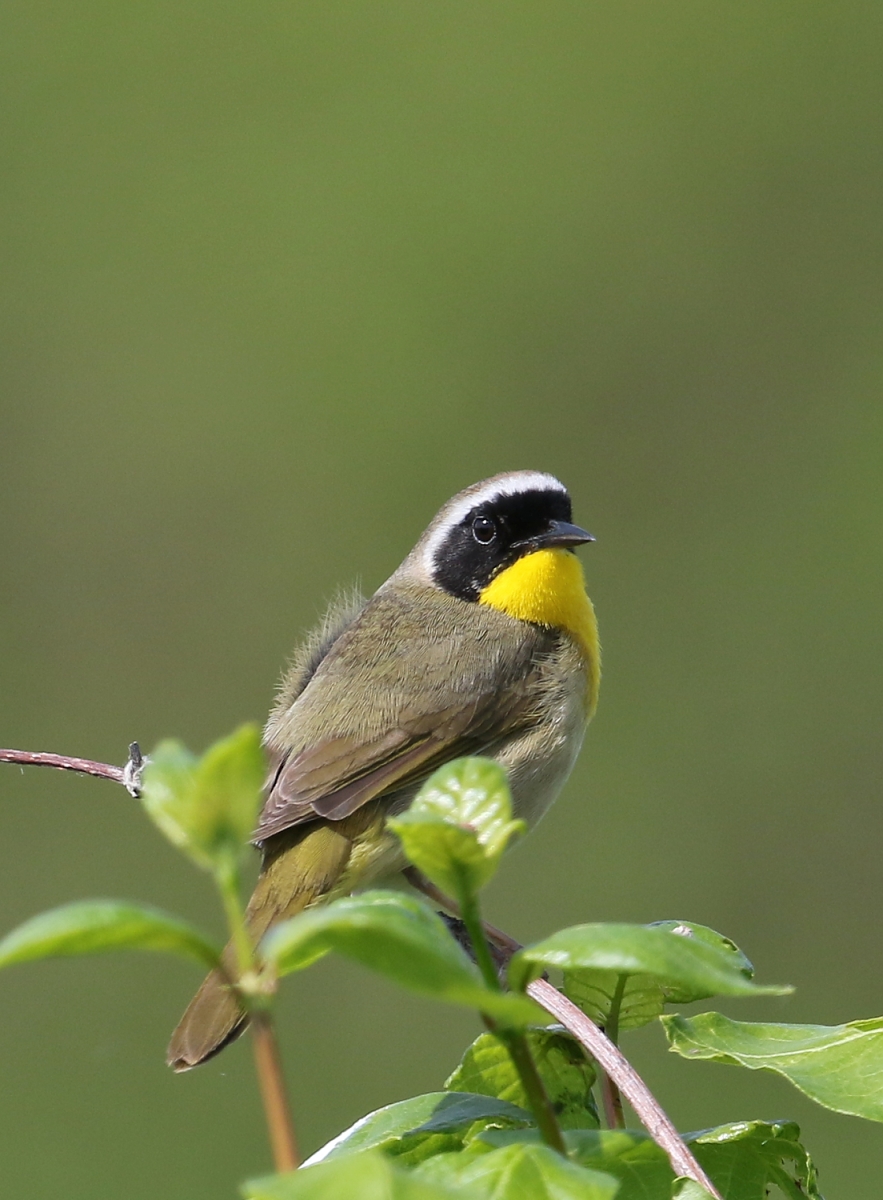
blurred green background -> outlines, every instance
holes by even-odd
[[[339,584],[379,585],[450,493],[501,468],[540,467],[564,478],[597,544],[583,554],[606,649],[601,704],[578,768],[553,813],[509,858],[487,901],[490,918],[525,939],[580,920],[690,918],[723,929],[751,955],[763,980],[797,984],[794,998],[726,1006],[736,1016],[831,1023],[883,1014],[881,903],[883,407],[883,8],[872,2],[407,3],[6,2],[0,12],[2,407],[0,414],[0,744],[122,761],[128,740],[180,736],[196,749],[268,708],[281,664]],[[7,1195],[192,1199],[235,1195],[236,1181],[269,1165],[246,1043],[199,1072],[176,1078],[162,1065],[166,1038],[198,979],[188,964],[133,956],[22,967],[0,977],[0,1170]],[[280,1013],[286,1062],[304,1145],[310,1150],[371,1107],[440,1085],[477,1023],[407,996],[353,967],[328,961],[287,983]],[[211,891],[114,786],[5,766],[0,777],[0,922],[5,929],[44,907],[93,894],[150,900],[220,929]],[[883,1166],[883,1129],[819,1110],[775,1078],[674,1059],[654,1029],[631,1039],[634,1056],[683,1129],[739,1118],[796,1117],[834,1200],[872,1195]]]

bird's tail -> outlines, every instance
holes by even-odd
[[[322,821],[295,828],[273,838],[266,848],[262,872],[247,909],[248,929],[254,944],[260,940],[272,924],[290,918],[331,893],[344,875],[353,845],[353,834],[348,821],[332,823]],[[248,1023],[248,1016],[220,970],[214,970],[208,975],[186,1010],[171,1039],[166,1060],[175,1071],[185,1071],[210,1059],[244,1031]],[[236,958],[232,944],[224,950],[224,961],[235,978]]]

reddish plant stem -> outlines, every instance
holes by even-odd
[[[254,1009],[251,1014],[252,1037],[256,1067],[276,1172],[292,1171],[301,1164],[290,1107],[284,1081],[277,1039],[270,1014],[265,1009]]]
[[[601,1071],[601,1088],[605,1114],[609,1128],[625,1128],[622,1099],[616,1084],[606,1072]],[[609,1040],[616,1046],[619,1039],[619,1023],[623,999],[628,976],[622,972],[619,976],[611,1001],[610,1010],[604,1030]]]
[[[625,1127],[621,1095],[608,1074],[604,1070],[599,1070],[599,1078],[602,1101],[606,1125],[610,1129],[621,1129]]]
[[[688,1177],[703,1186],[715,1200],[722,1200],[720,1194],[708,1178],[642,1079],[621,1052],[587,1016],[546,980],[539,979],[528,985],[527,993],[570,1031],[606,1073],[626,1098],[656,1143],[666,1152],[676,1175]]]
[[[534,1000],[567,1029],[597,1063],[610,1082],[610,1127],[617,1127],[613,1095],[617,1094],[621,1108],[619,1093],[626,1098],[653,1139],[666,1153],[676,1176],[687,1177],[705,1188],[715,1200],[722,1198],[684,1142],[680,1135],[643,1080],[616,1046],[582,1011],[546,980],[539,979],[528,985],[527,992]],[[434,902],[459,917],[459,905],[412,867],[404,872],[410,883]],[[485,929],[489,938],[511,955],[520,948],[520,944],[506,934],[485,923]],[[608,1096],[604,1093],[606,1108]]]
[[[48,753],[22,751],[11,749],[0,749],[0,763],[8,763],[23,766],[45,766],[109,780],[124,785],[133,796],[140,796],[140,779],[143,766],[143,760],[138,743],[133,742],[129,747],[129,758],[124,768],[81,758]]]

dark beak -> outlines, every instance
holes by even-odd
[[[514,548],[530,550],[555,547],[571,547],[596,541],[594,536],[578,526],[563,521],[550,521],[546,530],[539,534],[516,543]]]

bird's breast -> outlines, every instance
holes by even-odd
[[[600,679],[600,651],[597,624],[593,606],[586,592],[584,577],[580,560],[571,551],[555,548],[539,550],[523,556],[495,577],[481,593],[479,601],[514,618],[564,632],[575,641],[581,652],[583,660],[582,670],[587,684],[585,706],[589,717],[594,712]]]

